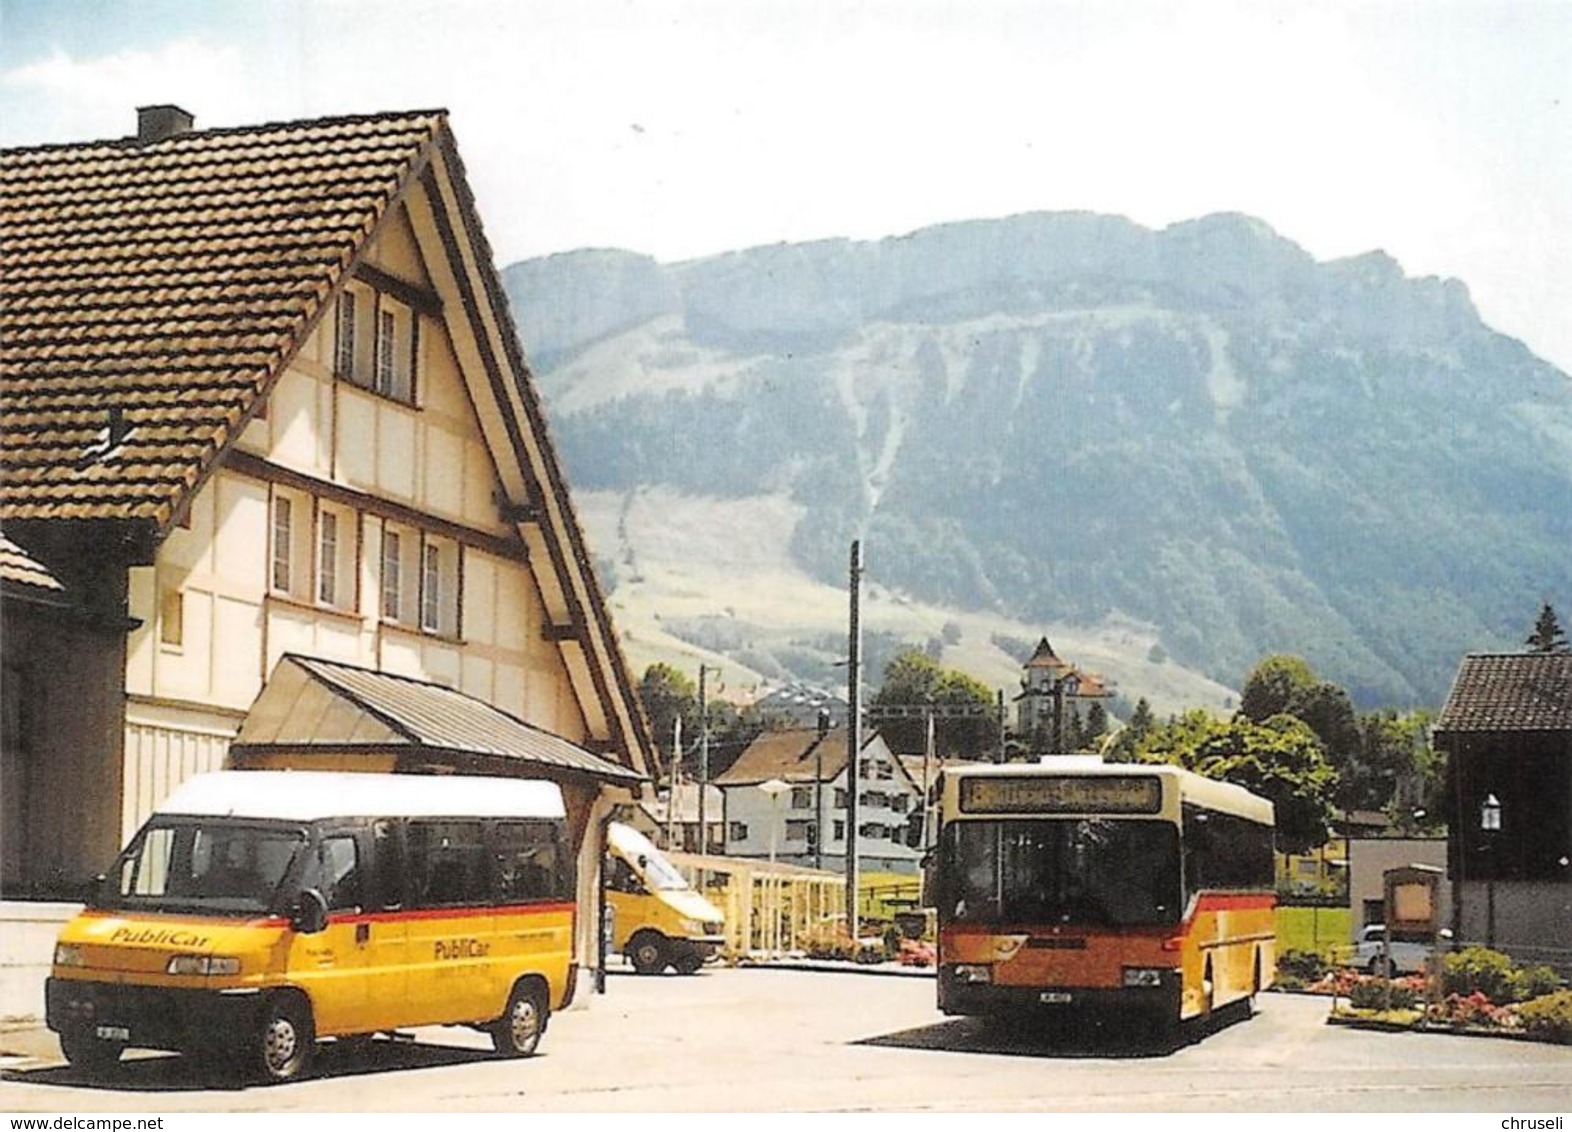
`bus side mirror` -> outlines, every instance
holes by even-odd
[[[327,925],[327,915],[328,911],[325,898],[319,890],[307,889],[300,894],[290,918],[290,926],[299,934],[313,934],[323,931]]]

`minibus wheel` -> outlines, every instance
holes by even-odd
[[[62,1054],[72,1066],[91,1071],[105,1071],[117,1065],[122,1054],[123,1046],[117,1042],[101,1039],[87,1031],[74,1029],[64,1029],[58,1035]]]
[[[274,995],[265,1002],[252,1036],[249,1062],[266,1083],[279,1083],[297,1079],[305,1074],[310,1064],[315,1042],[314,1029],[309,1006],[295,995]]]
[[[705,960],[704,954],[696,950],[688,950],[674,958],[672,965],[677,972],[682,975],[691,975],[700,970]]]
[[[629,956],[637,973],[643,975],[661,974],[668,962],[666,945],[662,936],[652,931],[642,931],[635,936],[629,946]]]
[[[546,1008],[543,994],[538,984],[525,980],[515,986],[503,1015],[491,1029],[494,1047],[499,1054],[509,1057],[530,1057],[537,1051],[546,1023]]]

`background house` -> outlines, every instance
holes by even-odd
[[[697,783],[678,782],[674,798],[668,790],[655,795],[646,794],[637,802],[623,810],[623,819],[661,849],[694,854],[700,853],[699,787]],[[725,837],[724,795],[717,786],[705,786],[704,824],[709,827],[709,844],[714,852],[723,852]]]
[[[1047,638],[1043,636],[1032,656],[1023,665],[1022,690],[1017,699],[1017,732],[1036,752],[1061,753],[1065,748],[1065,738],[1072,717],[1085,721],[1093,706],[1111,698],[1114,691],[1101,675],[1083,670],[1058,657]]]
[[[816,728],[763,732],[715,782],[725,796],[726,854],[769,859],[773,847],[776,861],[843,871],[849,837],[847,808],[852,786],[848,775],[847,734],[843,728],[821,732]],[[857,852],[861,870],[915,873],[921,851],[905,845],[909,819],[921,809],[921,790],[876,731],[865,740],[859,759]]]
[[[1433,741],[1449,758],[1448,869],[1452,885],[1453,928],[1458,941],[1496,947],[1520,962],[1548,963],[1572,974],[1572,654],[1567,653],[1471,654],[1463,660],[1433,731]]]

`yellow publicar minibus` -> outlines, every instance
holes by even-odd
[[[176,1050],[201,1058],[222,1057],[266,1081],[285,1081],[306,1073],[318,1038],[354,1039],[416,1025],[463,1024],[489,1033],[500,1054],[533,1055],[552,1014],[572,1001],[577,971],[573,961],[575,870],[560,787],[551,782],[495,778],[255,770],[199,775],[177,788],[130,841],[93,900],[60,934],[46,991],[46,1019],[72,1064],[108,1068],[129,1047]]]
[[[1104,764],[1093,758],[1059,756],[1041,763],[948,768],[942,777],[935,885],[939,930],[938,1005],[947,1015],[1102,1009],[1141,1016],[1162,1028],[1250,997],[1273,983],[1275,970],[1274,812],[1271,803],[1245,790],[1171,766]]]
[[[607,832],[606,901],[612,913],[612,950],[624,955],[640,975],[661,974],[668,965],[684,976],[695,973],[725,945],[723,913],[689,883],[679,870],[641,833],[629,825],[612,821]]]

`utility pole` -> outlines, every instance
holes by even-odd
[[[699,726],[700,730],[699,749],[700,754],[698,791],[699,853],[706,856],[709,852],[709,843],[707,833],[707,788],[709,781],[709,732],[707,708],[707,675],[711,670],[719,674],[720,669],[713,669],[701,662],[699,678]]]
[[[859,936],[858,897],[858,795],[860,784],[861,710],[861,658],[860,587],[863,568],[860,540],[851,542],[849,577],[848,687],[847,765],[848,785],[846,843],[846,915],[849,936],[854,946]]]
[[[678,827],[677,816],[678,797],[681,775],[682,741],[682,721],[680,711],[674,715],[672,732],[672,749],[668,789],[668,803],[666,848],[670,851],[678,848],[675,839]]]

